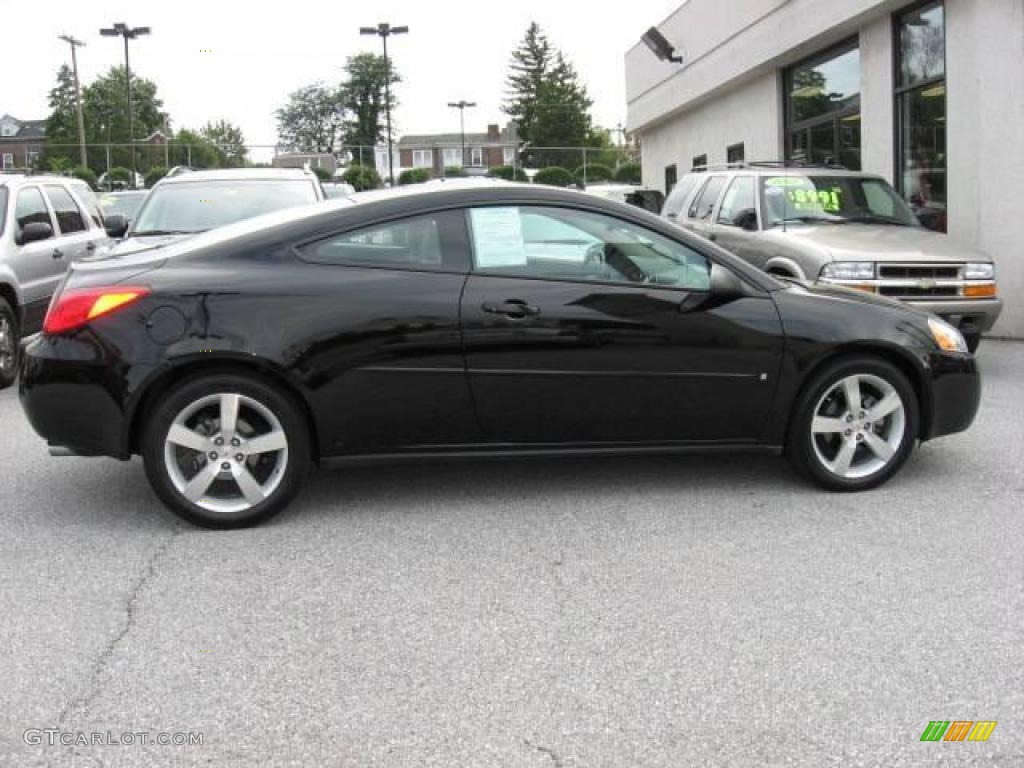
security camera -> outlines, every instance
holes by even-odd
[[[675,56],[675,50],[671,43],[667,40],[657,27],[652,27],[640,38],[654,54],[661,60],[676,63],[683,63],[683,56]]]

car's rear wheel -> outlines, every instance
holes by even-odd
[[[838,360],[817,374],[798,399],[787,445],[787,455],[797,470],[828,489],[842,491],[864,490],[879,485],[896,473],[909,456],[918,433],[919,407],[914,390],[907,378],[898,368],[880,359],[864,357]]]
[[[145,428],[142,449],[147,475],[156,493],[174,513],[195,524],[213,528],[237,528],[261,523],[280,511],[295,497],[310,466],[309,432],[302,415],[290,397],[266,382],[231,374],[223,374],[194,379],[173,390],[153,408]]]
[[[20,338],[16,312],[5,299],[0,298],[0,389],[9,387],[15,382],[17,375],[20,350]]]

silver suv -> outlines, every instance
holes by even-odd
[[[109,241],[96,197],[83,181],[61,177],[47,176],[0,175],[0,388],[10,386],[16,377],[21,335],[33,334],[40,329],[51,297],[72,261],[85,257]]]
[[[840,169],[753,163],[685,175],[667,198],[661,215],[707,238],[767,272],[784,277],[843,285],[902,300],[942,317],[960,329],[973,352],[983,332],[991,328],[1002,310],[1002,302],[996,295],[995,266],[990,256],[922,227],[903,199],[879,176]]]

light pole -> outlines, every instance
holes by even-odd
[[[463,168],[466,164],[465,147],[464,109],[468,108],[472,108],[477,106],[475,102],[470,102],[463,100],[456,102],[449,102],[447,107],[459,109],[460,113],[461,156]]]
[[[100,28],[100,36],[115,37],[121,36],[124,41],[125,65],[127,85],[129,128],[129,136],[131,156],[131,188],[136,189],[136,168],[133,99],[128,41],[150,33],[150,27],[128,27],[123,21],[115,24],[110,28]]]
[[[82,47],[86,44],[69,35],[60,35],[59,38],[69,44],[71,48],[75,89],[75,97],[80,148],[81,166],[87,166],[87,159],[85,139],[83,108],[81,98],[79,77],[78,72],[76,51],[77,47]]]
[[[390,186],[394,187],[391,115],[390,84],[390,65],[387,50],[387,40],[390,35],[405,34],[409,31],[408,26],[392,26],[387,23],[380,23],[375,27],[360,27],[360,35],[375,35],[381,37],[383,44],[383,53],[385,72],[385,103],[387,130],[388,169]]]

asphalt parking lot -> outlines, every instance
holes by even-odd
[[[831,496],[800,483],[777,456],[735,455],[485,463],[370,468],[317,473],[298,502],[264,528],[224,533],[187,528],[162,511],[136,462],[50,458],[25,421],[12,390],[0,394],[0,766],[816,766],[1024,766],[1024,343],[987,342],[980,352],[985,381],[982,411],[972,431],[927,444],[889,486],[861,495]],[[26,745],[26,729],[56,729],[68,733],[202,733],[203,745]],[[921,743],[929,720],[998,720],[988,743]]]

